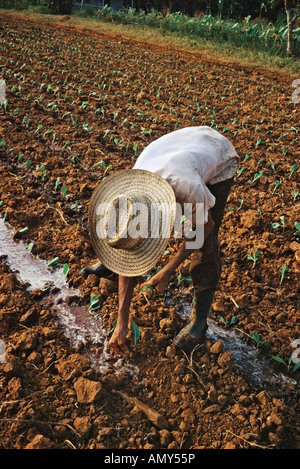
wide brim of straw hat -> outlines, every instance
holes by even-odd
[[[154,268],[168,245],[169,237],[147,237],[141,246],[133,250],[117,249],[108,244],[107,238],[99,237],[97,233],[97,224],[99,220],[99,216],[97,213],[97,207],[103,203],[110,203],[122,194],[129,195],[134,192],[139,193],[148,198],[150,204],[157,204],[161,207],[160,212],[160,222],[165,222],[169,223],[169,235],[173,229],[175,214],[175,205],[176,201],[174,192],[170,184],[164,179],[157,174],[145,170],[135,169],[130,169],[116,172],[99,183],[96,187],[91,197],[89,211],[89,226],[92,245],[97,256],[104,266],[113,272],[126,277],[133,277],[142,275]]]

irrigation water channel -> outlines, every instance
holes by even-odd
[[[77,306],[73,304],[80,301],[80,290],[69,287],[62,269],[58,267],[49,268],[47,262],[31,254],[24,243],[14,241],[14,229],[0,217],[0,256],[4,256],[6,262],[9,267],[26,286],[29,292],[40,290],[44,293],[42,303],[53,311],[72,347],[76,348],[83,343],[82,353],[89,358],[93,368],[100,372],[112,367],[116,373],[124,372],[134,376],[138,376],[139,370],[134,364],[126,362],[122,359],[112,358],[108,348],[108,334],[102,322],[100,315],[90,311],[87,306]],[[212,342],[219,340],[223,342],[224,349],[229,351],[233,354],[236,366],[242,370],[247,378],[255,385],[275,389],[280,384],[286,383],[290,380],[282,374],[275,374],[271,365],[266,358],[260,355],[257,349],[246,344],[238,333],[233,330],[226,330],[218,326],[214,321],[209,320],[207,336]],[[186,303],[179,304],[178,300],[169,296],[167,303],[173,306],[177,306],[178,310],[186,320],[190,312],[190,305]]]

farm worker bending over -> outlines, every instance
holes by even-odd
[[[239,157],[230,141],[212,128],[202,126],[184,128],[165,135],[149,144],[140,155],[132,169],[115,173],[101,182],[96,188],[91,198],[89,218],[92,244],[100,261],[95,265],[82,270],[83,275],[94,273],[100,276],[105,268],[119,275],[119,306],[117,323],[109,343],[112,352],[122,356],[126,355],[129,350],[125,340],[129,330],[129,310],[135,283],[138,277],[147,273],[155,266],[166,248],[173,229],[174,236],[182,238],[180,248],[171,260],[149,280],[142,284],[142,287],[154,287],[159,294],[163,293],[176,269],[191,255],[190,273],[194,289],[193,306],[190,321],[175,338],[175,345],[186,351],[190,351],[198,344],[203,342],[207,328],[207,319],[220,276],[221,268],[218,236],[226,202],[239,162]],[[185,227],[184,233],[180,236],[183,219]]]

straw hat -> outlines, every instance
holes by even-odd
[[[168,182],[157,174],[144,170],[132,169],[117,172],[103,180],[95,189],[91,198],[89,212],[89,224],[92,244],[99,260],[110,270],[120,275],[132,277],[144,274],[154,267],[166,248],[173,227],[176,210],[176,199],[172,188]]]

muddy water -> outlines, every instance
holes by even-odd
[[[57,320],[63,328],[66,336],[70,341],[71,346],[75,349],[79,347],[83,354],[89,358],[92,367],[101,372],[112,368],[118,373],[128,373],[132,376],[137,376],[139,371],[137,367],[129,363],[124,364],[121,359],[116,361],[109,352],[108,347],[107,332],[103,325],[100,316],[93,312],[89,311],[88,307],[75,305],[80,302],[80,291],[69,287],[61,267],[49,268],[46,261],[32,255],[22,242],[16,242],[13,237],[13,229],[0,218],[0,256],[5,256],[6,261],[10,268],[27,287],[28,291],[40,290],[44,292],[41,304],[50,308],[55,314]]]
[[[98,314],[90,312],[88,307],[76,306],[80,299],[80,292],[69,287],[61,269],[57,267],[50,269],[45,261],[33,256],[22,242],[16,242],[13,237],[13,230],[0,217],[0,255],[4,255],[11,270],[16,273],[20,280],[26,284],[29,291],[40,290],[44,292],[42,304],[51,308],[56,315],[57,321],[61,324],[70,343],[74,348],[81,347],[81,351],[89,358],[93,367],[99,371],[103,371],[110,368],[122,373],[126,372],[133,376],[138,376],[139,369],[131,364],[126,363],[121,359],[116,361],[109,353],[107,341],[107,333]],[[222,340],[225,349],[231,352],[234,356],[236,365],[243,371],[250,381],[256,385],[272,386],[289,381],[283,374],[275,374],[269,361],[260,355],[257,349],[251,347],[244,342],[242,337],[235,330],[226,330],[218,326],[214,321],[210,320],[207,335],[212,342]],[[188,320],[191,309],[191,303],[180,300],[171,296],[166,296],[166,303],[177,308],[184,319]]]
[[[215,321],[208,319],[208,323],[207,338],[213,342],[221,340],[225,349],[233,354],[236,366],[243,371],[248,380],[258,387],[263,386],[265,389],[276,390],[278,385],[286,384],[291,381],[288,377],[281,373],[275,373],[271,363],[266,357],[262,356],[257,348],[249,346],[243,339],[243,337],[237,331],[225,329],[219,326]],[[182,318],[188,321],[191,311],[191,302],[179,302],[177,298],[167,295],[166,300],[167,304],[171,305],[177,309]]]

